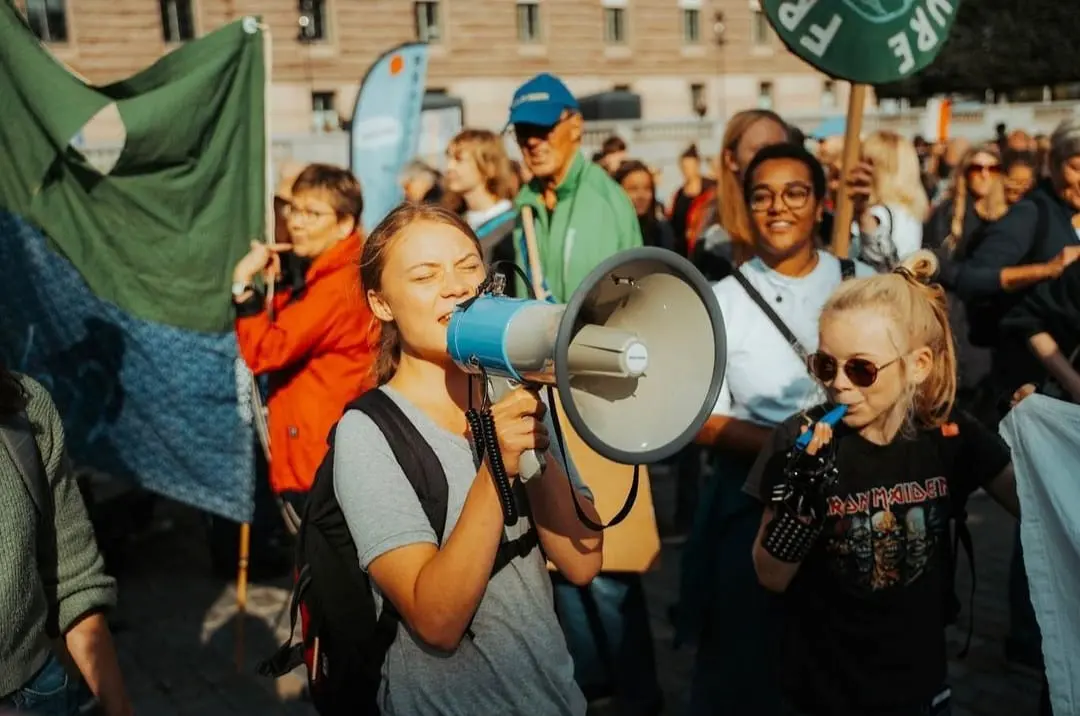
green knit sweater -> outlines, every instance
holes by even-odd
[[[80,617],[93,610],[114,606],[116,595],[115,581],[104,572],[104,564],[93,535],[92,527],[66,454],[63,428],[56,407],[46,390],[34,380],[21,376],[20,381],[30,397],[27,409],[54,501],[54,520],[40,531],[42,516],[38,511],[12,457],[0,446],[0,631],[0,698],[18,689],[42,667],[51,647],[49,634],[66,633]],[[54,535],[56,559],[47,558],[48,546]]]

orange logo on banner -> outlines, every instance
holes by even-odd
[[[389,67],[391,76],[395,76],[401,72],[404,66],[404,61],[400,55],[396,55],[391,58]]]

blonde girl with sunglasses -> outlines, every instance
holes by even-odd
[[[830,297],[821,313],[819,347],[808,361],[811,373],[826,389],[830,403],[781,424],[757,460],[744,489],[767,505],[753,550],[754,567],[764,587],[783,595],[785,631],[782,643],[781,682],[791,713],[803,716],[935,716],[950,713],[945,636],[951,558],[948,539],[949,519],[970,493],[982,487],[1015,516],[1019,511],[1009,450],[997,436],[955,408],[956,364],[944,293],[922,281],[936,270],[934,255],[921,250],[894,272],[845,282]],[[833,428],[816,420],[840,405],[846,411]],[[813,432],[805,451],[793,450],[796,439],[809,429]]]

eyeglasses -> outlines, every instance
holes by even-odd
[[[973,163],[968,166],[967,171],[970,174],[976,174],[987,173],[993,176],[999,175],[1002,172],[1000,164],[983,164]]]
[[[336,215],[334,211],[324,211],[299,208],[290,203],[286,203],[280,209],[282,216],[287,219],[295,217],[301,221],[310,222],[322,218]]]
[[[813,193],[812,186],[799,182],[794,182],[786,185],[779,194],[785,206],[791,210],[800,210],[807,205]],[[774,190],[768,187],[760,186],[751,190],[748,201],[751,211],[755,213],[763,213],[768,211],[774,206],[777,194]]]
[[[833,382],[841,369],[853,385],[860,388],[869,388],[874,384],[881,371],[900,360],[902,356],[897,357],[880,366],[865,358],[853,357],[848,359],[841,365],[835,357],[820,351],[808,356],[808,368],[811,374],[822,383],[827,384]]]

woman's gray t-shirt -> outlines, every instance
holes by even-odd
[[[433,716],[472,715],[480,713],[581,716],[587,708],[574,677],[573,663],[554,612],[551,580],[539,548],[514,560],[491,579],[472,622],[473,637],[464,637],[454,653],[439,652],[426,645],[402,623],[385,661],[379,699],[383,715]],[[412,487],[399,466],[383,434],[366,414],[351,410],[340,420],[335,437],[335,492],[356,545],[360,566],[366,571],[372,561],[395,548],[422,542],[437,544],[435,534]],[[380,389],[393,399],[433,449],[443,467],[449,486],[445,539],[452,533],[478,468],[471,442],[442,428],[394,389],[384,386]],[[515,526],[506,528],[506,539],[515,539],[529,528],[529,519],[523,515]],[[569,471],[581,491],[587,495],[571,465]],[[377,588],[372,588],[379,609],[383,600]]]

